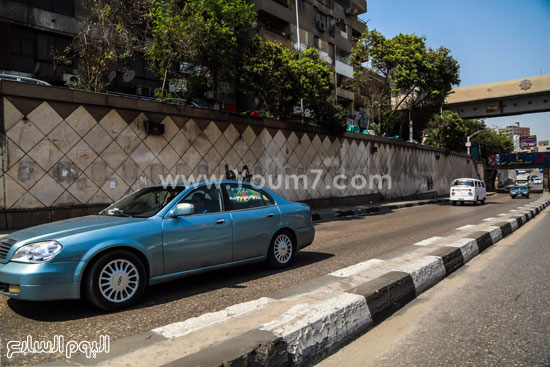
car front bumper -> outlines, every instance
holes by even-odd
[[[8,262],[0,265],[0,293],[9,297],[24,300],[40,301],[49,300],[74,299],[80,298],[80,282],[75,280],[75,272],[80,263],[76,262],[47,263],[39,264],[29,264],[13,262]]]

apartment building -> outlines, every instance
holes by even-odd
[[[514,134],[515,135],[522,136],[530,136],[530,128],[528,127],[521,127],[519,122],[516,122],[516,125],[507,126],[507,127],[499,129],[499,134],[511,137],[513,139]]]
[[[80,1],[74,0],[0,0],[0,73],[6,73],[35,78],[48,82],[53,85],[66,85],[70,80],[75,78],[74,70],[68,69],[54,68],[52,50],[62,52],[70,43],[79,30],[80,22],[85,16]],[[138,56],[121,67],[131,71],[127,73],[118,72],[112,82],[115,90],[125,93],[142,95],[152,97],[154,89],[159,85],[158,77],[147,70],[145,60]]]
[[[357,108],[358,99],[353,92],[345,88],[346,80],[353,77],[353,68],[350,62],[350,57],[355,38],[359,37],[367,25],[357,16],[367,12],[367,0],[250,0],[258,14],[257,29],[263,39],[278,42],[289,48],[302,49],[313,47],[319,49],[322,57],[329,65],[330,70],[334,72],[335,98],[352,114]],[[0,0],[0,73],[8,73],[40,79],[55,85],[66,85],[68,81],[76,77],[70,69],[54,69],[52,50],[65,50],[79,30],[79,25],[85,14],[79,1],[71,0]],[[128,69],[128,73],[118,73],[112,83],[114,91],[153,97],[153,90],[159,87],[158,78],[147,70],[146,63],[142,57],[136,57],[121,69]],[[297,24],[299,23],[300,43],[298,46],[298,31]],[[298,7],[298,23],[296,18],[296,4]]]
[[[354,45],[354,40],[360,36],[366,28],[366,24],[357,16],[367,12],[367,0],[250,0],[258,14],[257,27],[260,36],[265,40],[277,42],[287,47],[302,50],[308,47],[314,47],[319,50],[322,58],[328,63],[330,70],[334,72],[334,83],[336,87],[334,93],[336,100],[352,114],[357,108],[355,93],[345,88],[347,80],[353,78],[353,68],[350,61],[351,52]],[[299,44],[298,41],[298,24],[299,26]]]

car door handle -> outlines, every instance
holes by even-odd
[[[270,213],[266,216],[268,217],[272,217],[275,215],[272,213]]]
[[[216,224],[223,224],[225,221],[225,219],[218,219],[216,222]]]

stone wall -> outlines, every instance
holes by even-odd
[[[288,199],[306,201],[374,195],[389,199],[432,193],[445,194],[453,177],[477,176],[474,165],[467,156],[393,140],[351,133],[338,137],[317,128],[269,120],[243,118],[239,115],[184,107],[103,94],[0,81],[2,147],[2,169],[0,180],[0,227],[27,226],[28,213],[48,212],[47,219],[43,213],[32,224],[86,212],[117,200],[126,193],[147,185],[160,183],[160,175],[181,175],[185,177],[203,175],[225,176],[227,167],[241,171],[245,164],[253,175],[306,175],[311,183],[317,175],[310,169],[322,169],[322,177],[316,188],[276,189]],[[355,176],[390,175],[391,189],[386,179],[382,187],[355,189],[349,185],[342,190],[333,187],[334,178],[340,174]],[[163,123],[164,135],[146,134],[144,121]],[[57,208],[62,209],[52,216]]]

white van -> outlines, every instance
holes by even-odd
[[[450,201],[452,205],[456,205],[458,201],[461,203],[468,202],[472,202],[475,206],[479,200],[482,204],[484,204],[486,200],[486,187],[484,182],[480,180],[472,178],[460,178],[452,181],[450,189]]]

